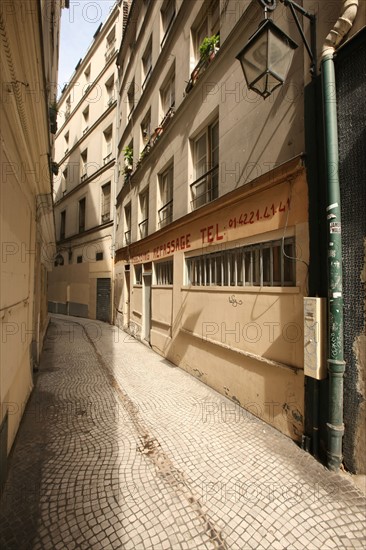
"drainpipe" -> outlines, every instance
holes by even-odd
[[[322,85],[325,138],[327,200],[328,260],[328,352],[329,396],[327,462],[329,470],[337,470],[342,462],[342,440],[344,432],[343,415],[343,378],[345,370],[345,364],[343,352],[343,302],[342,279],[342,252],[341,221],[338,146],[337,119],[336,86],[334,63],[334,54],[339,44],[349,31],[357,14],[358,0],[344,0],[342,13],[327,37],[323,48],[321,62]]]

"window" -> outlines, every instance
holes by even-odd
[[[116,33],[116,29],[114,26],[112,30],[108,35],[106,41],[105,61],[106,63],[112,58],[114,53],[115,53]]]
[[[220,34],[220,0],[213,0],[210,6],[208,13],[208,23],[210,36],[216,35]]]
[[[219,162],[219,124],[217,120],[204,131],[193,143],[193,151],[194,173],[195,180],[191,186],[192,202],[191,200],[192,209],[195,209],[217,198],[218,194]]]
[[[148,234],[148,227],[149,205],[149,188],[139,195],[140,213],[140,221],[139,226],[140,238],[145,238]]]
[[[86,204],[86,198],[82,198],[84,199],[79,200],[79,233],[85,231],[85,224]]]
[[[128,119],[130,118],[134,109],[135,105],[135,83],[134,78],[129,88],[127,93],[128,105]]]
[[[89,106],[87,106],[83,111],[82,113],[83,117],[83,134],[84,134],[88,131],[89,127]]]
[[[115,99],[115,92],[114,79],[114,75],[112,75],[107,81],[105,84],[107,96],[107,108],[108,108],[114,103]]]
[[[130,203],[124,207],[124,216],[125,218],[124,223],[125,230],[124,232],[124,236],[125,246],[131,244],[131,203]]]
[[[87,149],[85,149],[81,154],[81,181],[84,181],[87,177],[87,161],[88,157],[87,153]]]
[[[135,280],[135,284],[138,285],[142,285],[142,265],[135,265],[134,268]]]
[[[161,101],[163,116],[165,116],[171,108],[173,108],[175,104],[175,72],[173,72],[168,78],[166,83],[161,90],[160,94],[161,96]]]
[[[63,195],[66,193],[67,189],[68,170],[67,166],[63,171],[62,173],[61,182],[61,190]]]
[[[174,178],[173,165],[171,165],[165,172],[160,175],[159,180],[160,198],[160,202],[161,206],[158,212],[159,220],[159,228],[163,227],[167,225],[173,221],[173,184]]]
[[[64,154],[66,155],[68,153],[69,147],[69,131],[67,131],[64,136],[65,144],[65,150]]]
[[[128,182],[130,176],[133,171],[134,167],[133,160],[134,162],[134,147],[133,140],[131,140],[129,144],[123,149],[124,160],[123,162],[124,166],[123,170],[124,176],[124,183]]]
[[[142,89],[144,89],[151,75],[152,69],[152,41],[151,36],[142,58],[142,67],[143,71],[142,80],[143,84],[142,85]]]
[[[155,263],[155,275],[156,285],[160,286],[165,285],[173,285],[173,260],[168,261]]]
[[[103,132],[104,140],[104,151],[103,164],[107,164],[112,158],[113,157],[112,146],[112,125],[111,125]]]
[[[205,38],[207,38],[221,34],[220,33],[220,0],[213,0],[208,10],[207,15],[201,22],[197,27],[193,35],[194,44],[194,48],[196,63],[200,60],[201,55],[200,50],[200,46]]]
[[[96,255],[96,261],[102,261],[103,259],[103,252],[97,252]]]
[[[80,256],[77,256],[77,261],[78,265],[80,263],[82,263],[83,259],[82,255],[78,255]]]
[[[101,222],[104,223],[110,221],[110,213],[111,191],[111,184],[109,181],[108,183],[102,186],[102,190],[101,215]]]
[[[65,121],[69,118],[71,111],[71,96],[68,96],[65,103],[66,103],[65,108]]]
[[[90,63],[84,72],[85,82],[85,84],[83,89],[83,93],[86,94],[90,88],[90,81],[91,69],[91,65]]]
[[[187,275],[187,284],[195,286],[295,286],[296,282],[295,263],[294,257],[295,253],[295,238],[286,238],[282,246],[282,241],[273,241],[206,254],[186,259]]]
[[[175,0],[166,0],[161,11],[162,29],[162,35],[163,37],[161,43],[161,48],[163,48],[173,23],[175,16]]]
[[[197,62],[199,61],[201,56],[199,48],[205,38],[208,37],[208,20],[206,17],[201,23],[196,30],[194,34],[194,45],[195,61]]]
[[[60,217],[60,240],[61,240],[65,239],[66,221],[66,210],[62,211]]]
[[[149,109],[144,118],[141,124],[141,132],[143,147],[144,148],[149,141],[151,136],[151,113],[150,109]]]

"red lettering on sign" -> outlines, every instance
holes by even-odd
[[[203,228],[200,230],[202,239],[202,243],[210,243],[216,241],[222,240],[224,238],[222,234],[220,234],[219,227],[218,223],[214,227],[213,225]]]

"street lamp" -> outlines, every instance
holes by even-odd
[[[285,82],[297,44],[270,19],[268,19],[268,11],[273,11],[276,7],[276,0],[258,0],[264,8],[265,19],[261,23],[258,29],[250,38],[248,42],[236,57],[240,61],[248,87],[266,99],[277,88]],[[297,26],[312,62],[311,73],[315,76],[315,54],[316,50],[315,37],[315,16],[305,11],[302,7],[290,0],[281,0],[285,5],[290,7]],[[311,25],[311,47],[309,46],[296,14],[295,10],[310,19]]]
[[[261,23],[259,28],[236,57],[240,61],[248,87],[260,95],[265,99],[278,87],[282,85],[286,79],[297,44],[269,19],[267,19]]]

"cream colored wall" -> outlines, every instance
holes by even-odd
[[[131,264],[132,273],[135,265],[159,261],[171,257],[174,261],[174,287],[152,286],[151,341],[153,349],[260,417],[297,441],[302,435],[304,408],[303,343],[303,297],[307,295],[307,266],[309,259],[307,212],[307,185],[304,171],[299,160],[283,166],[269,177],[263,176],[250,186],[244,187],[201,209],[189,218],[131,246],[125,261]],[[296,242],[296,285],[292,287],[189,287],[185,279],[185,258],[205,253],[279,239],[294,235]],[[143,286],[134,285],[131,294],[131,330],[141,339],[144,322],[143,303]],[[173,253],[164,244],[184,237],[184,248]],[[251,223],[232,223],[252,211],[258,214]],[[275,204],[275,214],[267,217],[261,215]],[[117,263],[117,270],[123,270],[124,262]]]
[[[137,39],[133,58],[121,77],[121,89],[119,104],[123,122],[119,134],[119,162],[123,164],[123,149],[133,137],[135,164],[142,148],[140,125],[147,111],[151,107],[151,128],[155,128],[161,122],[159,91],[171,67],[175,64],[175,115],[155,146],[133,176],[133,184],[130,191],[125,188],[122,192],[122,209],[131,200],[132,212],[131,238],[133,242],[140,238],[138,231],[139,213],[138,195],[149,185],[149,235],[158,229],[158,216],[157,211],[159,207],[158,176],[174,157],[174,188],[173,219],[178,219],[191,211],[190,185],[195,179],[191,155],[190,141],[218,116],[219,121],[220,161],[219,192],[220,196],[264,174],[304,150],[303,121],[303,93],[302,49],[297,51],[288,80],[282,89],[266,101],[248,90],[244,84],[242,70],[235,56],[257,27],[261,17],[261,10],[252,5],[246,20],[233,29],[244,9],[245,2],[238,8],[238,2],[228,2],[222,16],[223,33],[220,52],[190,92],[186,95],[185,88],[193,68],[190,57],[191,33],[186,31],[194,26],[206,4],[198,1],[193,3],[183,3],[183,15],[179,14],[181,24],[179,32],[174,35],[167,51],[163,50],[159,56],[160,24],[160,6],[156,2],[148,24]],[[153,50],[153,72],[148,85],[150,93],[141,94],[141,57],[151,33],[158,39]],[[133,78],[135,78],[138,102],[130,122],[127,126],[127,90]],[[116,235],[117,248],[124,245],[124,224],[120,223]],[[296,27],[288,19],[281,18],[281,27],[295,33]],[[118,192],[124,183],[122,173],[117,186]]]
[[[288,369],[272,367],[268,365],[240,355],[231,350],[213,346],[201,339],[182,333],[172,347],[168,356],[173,362],[233,401],[233,405],[228,405],[222,410],[218,411],[210,403],[204,404],[202,412],[206,419],[221,418],[226,415],[232,415],[234,409],[238,416],[245,416],[247,411],[262,419],[293,439],[300,440],[303,432],[303,425],[304,403],[303,399],[304,387],[304,377],[302,371],[296,372]],[[235,405],[239,405],[245,409],[235,409]]]
[[[3,96],[0,106],[0,163],[2,168],[0,232],[2,241],[0,306],[2,339],[1,352],[0,399],[0,423],[8,411],[8,453],[14,441],[24,409],[33,386],[32,374],[34,362],[38,362],[48,321],[47,307],[45,298],[47,274],[54,251],[54,236],[49,159],[53,159],[52,138],[49,133],[48,107],[56,81],[58,46],[57,41],[52,45],[49,22],[47,11],[50,6],[31,0],[28,10],[21,9],[21,2],[16,0],[9,7],[6,18],[0,23],[3,46],[9,54],[1,57],[0,73]],[[56,38],[59,30],[60,5],[55,1],[54,33]],[[31,94],[25,93],[24,82],[32,90]],[[36,91],[44,89],[43,83],[48,91],[47,95]]]
[[[116,104],[109,105],[107,90],[105,84],[114,74],[114,90],[117,85],[117,71],[114,57],[106,63],[106,39],[115,25],[116,39],[114,46],[118,49],[122,33],[122,21],[118,9],[114,10],[91,45],[87,53],[62,96],[59,103],[59,129],[56,139],[56,158],[60,166],[59,174],[54,180],[56,235],[60,239],[61,212],[66,210],[66,221],[65,240],[58,242],[58,253],[63,256],[64,266],[55,267],[50,275],[49,292],[49,301],[64,304],[68,302],[87,305],[89,318],[96,318],[96,290],[97,278],[112,278],[113,269],[112,248],[115,184],[116,110]],[[110,224],[102,227],[102,186],[111,182]],[[79,234],[79,200],[86,198],[85,231]],[[104,161],[107,154],[104,132],[112,126],[112,155],[110,161]],[[87,178],[83,184],[81,180],[81,153],[87,149]],[[67,167],[68,173],[66,193],[63,193],[62,176]],[[89,106],[88,130],[84,132],[86,123],[82,113]],[[69,97],[71,109],[69,118],[65,121],[66,102]],[[85,71],[90,64],[91,69],[90,74],[90,86],[88,90]],[[96,252],[103,252],[103,261],[96,261]],[[69,133],[69,141],[67,154],[65,138],[65,133]],[[82,264],[77,263],[78,256],[82,256]],[[69,251],[73,252],[71,262],[69,258]]]
[[[103,238],[100,234],[99,238],[95,239],[95,235],[91,235],[89,243],[86,238],[78,240],[82,241],[73,245],[73,256],[72,263],[68,265],[68,255],[67,251],[63,252],[65,262],[64,266],[55,267],[49,275],[48,294],[48,298],[49,302],[65,304],[69,302],[87,305],[89,318],[96,319],[96,290],[97,278],[111,278],[113,268],[111,255],[112,243],[111,235],[104,230],[105,235]],[[95,255],[96,251],[100,252],[103,251],[104,259],[100,261],[95,261]],[[83,262],[78,264],[76,261],[78,255],[83,255]]]

